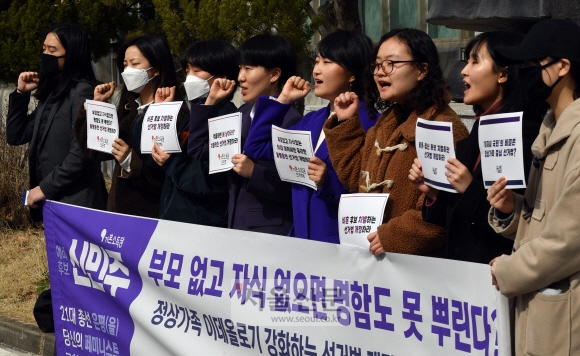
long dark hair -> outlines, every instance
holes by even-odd
[[[168,44],[160,37],[155,35],[142,35],[126,41],[120,48],[117,57],[117,66],[120,73],[124,71],[124,61],[126,49],[132,46],[136,46],[153,68],[156,68],[159,72],[155,82],[155,91],[159,88],[177,86],[178,82],[175,68]],[[135,105],[134,101],[139,95],[134,93],[128,92],[124,85],[121,94],[118,110],[118,117],[122,118],[130,111],[124,104]],[[179,101],[183,100],[181,93],[176,89],[175,96],[175,100]]]
[[[426,75],[407,96],[398,116],[399,121],[404,121],[411,112],[423,113],[429,108],[434,106],[438,112],[443,109],[447,104],[446,96],[445,81],[439,62],[439,56],[435,45],[430,37],[425,32],[415,29],[404,28],[392,30],[382,36],[375,48],[374,55],[375,59],[381,45],[389,39],[395,37],[406,45],[413,59],[417,61],[414,65],[420,70],[424,64],[428,64],[428,71]],[[383,110],[395,103],[381,101],[378,91],[370,94],[371,100],[373,99],[379,109]]]
[[[524,35],[510,31],[493,31],[482,33],[472,39],[468,44],[465,50],[465,54],[475,60],[478,60],[477,55],[484,45],[493,62],[493,69],[495,73],[507,71],[507,79],[503,84],[503,90],[502,97],[499,103],[501,113],[524,111],[525,119],[540,120],[548,109],[548,104],[544,102],[531,102],[525,98],[525,93],[522,93],[520,87],[519,72],[520,64],[515,64],[504,61],[500,57],[495,55],[495,49],[504,46],[515,46],[520,44],[524,40]],[[476,115],[480,115],[485,111],[480,105],[474,105],[473,108]]]
[[[580,62],[573,61],[569,61],[571,62],[571,71],[572,77],[575,83],[574,98],[575,100],[579,98],[580,98]]]
[[[501,60],[495,53],[495,49],[502,46],[514,46],[519,45],[522,41],[525,35],[510,31],[493,31],[482,33],[472,39],[468,44],[465,50],[466,57],[470,57],[475,61],[479,61],[478,54],[481,48],[485,47],[491,58],[493,64],[492,68],[495,73],[507,72],[507,79],[503,84],[503,94],[499,104],[502,112],[513,112],[523,109],[523,97],[519,87],[519,79],[518,72],[520,64],[510,64]],[[476,115],[480,115],[484,111],[482,107],[474,104],[473,108]]]
[[[96,82],[95,75],[91,63],[91,54],[90,41],[88,35],[80,26],[70,23],[62,23],[51,27],[47,32],[55,35],[66,51],[65,54],[61,79],[47,78],[42,76],[42,71],[39,79],[38,88],[33,96],[40,101],[46,100],[53,91],[55,93],[50,101],[56,102],[62,99],[68,94],[70,89],[80,81]]]
[[[355,79],[352,83],[352,91],[356,93],[365,103],[370,113],[377,113],[374,102],[369,102],[365,99],[367,95],[366,91],[370,88],[376,89],[370,70],[371,56],[373,49],[372,41],[365,35],[358,31],[350,31],[339,29],[325,37],[317,44],[317,52],[322,58],[326,58],[338,64],[352,73]]]
[[[289,41],[278,35],[262,34],[251,37],[240,45],[238,49],[238,56],[239,64],[257,66],[261,66],[269,70],[276,68],[281,68],[281,74],[277,82],[279,90],[281,89],[289,78],[296,74],[297,64],[297,58],[294,50]]]

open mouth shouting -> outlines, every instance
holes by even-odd
[[[386,80],[380,79],[382,80],[378,80],[377,83],[380,91],[386,90],[387,88],[391,86],[391,83]]]
[[[465,81],[463,81],[464,87],[465,85],[464,94],[470,89],[470,84],[469,84]]]

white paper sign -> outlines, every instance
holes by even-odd
[[[167,153],[172,153],[181,152],[177,131],[176,124],[179,111],[183,102],[181,101],[174,101],[172,102],[164,102],[149,105],[143,121],[141,137],[141,153],[151,153],[153,145],[153,141],[156,141],[160,147]]]
[[[507,186],[510,189],[526,187],[523,157],[522,134],[522,120],[523,112],[508,113],[482,116],[479,121],[479,147],[481,155],[481,165],[485,189],[488,188],[498,179],[504,175],[508,181]]]
[[[233,155],[241,152],[241,134],[242,114],[238,112],[229,114],[213,118],[208,120],[209,142],[209,174],[230,170],[234,165],[231,161]]]
[[[449,182],[445,174],[447,170],[445,167],[449,158],[454,158],[455,156],[452,127],[452,123],[448,122],[438,122],[430,121],[418,118],[416,128],[416,147],[418,158],[421,163],[424,176],[424,180],[426,184],[437,189],[454,193],[457,192]]]
[[[358,194],[345,194],[341,195],[339,210],[339,235],[341,244],[368,249],[369,243],[367,236],[372,232],[377,231],[378,226],[382,224],[383,217],[389,194],[375,194],[362,193]]]
[[[316,184],[308,177],[308,166],[313,153],[311,131],[288,130],[272,125],[272,144],[276,167],[281,180],[304,185],[310,187],[315,190],[317,190]]]
[[[115,139],[118,138],[119,128],[118,119],[115,105],[99,101],[90,100],[86,100],[85,107],[87,115],[87,148],[98,151],[109,153],[111,153],[113,149],[112,145]]]

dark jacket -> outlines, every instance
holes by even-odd
[[[86,82],[79,82],[70,91],[66,97],[53,104],[49,113],[45,113],[46,117],[45,129],[40,137],[39,130],[41,120],[47,101],[41,101],[33,112],[27,116],[30,95],[14,92],[10,94],[8,114],[6,124],[7,140],[10,145],[19,145],[30,143],[29,152],[29,171],[30,189],[39,186],[47,199],[80,206],[98,209],[105,209],[107,197],[107,193],[101,171],[100,163],[88,160],[82,154],[75,136],[73,126],[79,108],[86,100],[93,98],[94,85]],[[32,209],[31,214],[36,221],[41,219],[41,209]]]
[[[508,239],[494,231],[488,222],[488,214],[490,207],[487,197],[487,191],[484,187],[481,166],[478,160],[479,154],[478,133],[479,125],[476,121],[469,136],[463,140],[457,143],[456,158],[472,171],[473,180],[463,194],[440,191],[436,200],[429,206],[423,204],[423,220],[446,227],[446,258],[471,262],[487,264],[494,258],[503,254],[510,254],[513,246],[513,240]],[[525,174],[527,178],[532,160],[531,146],[538,133],[541,124],[541,120],[527,120],[522,120],[522,132]],[[518,189],[513,191],[523,195],[524,189]]]
[[[119,137],[131,147],[131,157],[130,172],[125,172],[116,160],[106,210],[119,213],[146,217],[157,218],[159,214],[159,205],[162,186],[165,178],[165,174],[149,154],[140,154],[140,140],[142,124],[146,111],[139,115],[137,110],[138,104],[134,101],[139,95],[132,93],[127,93],[127,101],[122,112],[125,114],[119,118]],[[86,144],[86,111],[80,107],[78,119],[75,124],[75,131],[84,155],[90,159],[100,161],[114,159],[114,155],[87,149]],[[187,106],[183,104],[179,113],[177,123],[178,128],[187,117]]]
[[[293,229],[290,234],[295,237],[332,243],[340,243],[338,227],[338,210],[341,194],[347,194],[348,190],[343,186],[336,174],[329,156],[325,139],[313,154],[326,164],[327,170],[325,179],[321,187],[316,190],[300,184],[292,184],[292,200],[294,219]],[[260,97],[258,103],[251,133],[246,145],[248,155],[259,159],[270,160],[274,159],[272,150],[271,125],[279,125],[290,106],[265,97]],[[324,124],[330,114],[330,105],[317,111],[308,113],[295,125],[289,128],[295,130],[310,131],[313,145],[315,150]],[[365,131],[376,123],[376,115],[372,115],[361,105],[359,112],[361,125]]]
[[[182,153],[172,154],[162,167],[166,174],[161,194],[159,217],[162,219],[220,227],[227,227],[227,216],[228,194],[227,172],[209,174],[209,160],[195,159],[187,153],[188,149],[189,120],[183,120],[179,129]],[[218,116],[234,113],[237,109],[231,101],[222,101],[218,106]],[[199,100],[191,102],[191,106],[199,104]]]
[[[228,189],[229,193],[228,212],[228,228],[282,235],[287,235],[292,225],[293,221],[291,198],[291,184],[280,180],[274,162],[254,160],[254,168],[251,178],[247,179],[239,175],[233,170],[228,171]],[[188,150],[194,159],[208,159],[208,127],[207,120],[218,115],[218,107],[214,105],[193,105],[191,111],[190,131],[188,146]],[[244,147],[251,125],[250,113],[254,103],[246,103],[237,110],[242,113],[242,148]],[[288,127],[298,122],[301,116],[295,109],[291,109],[285,117],[282,127]]]

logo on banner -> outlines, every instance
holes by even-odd
[[[125,239],[125,237],[119,236],[115,236],[115,235],[111,233],[107,235],[107,230],[103,229],[101,233],[101,242],[112,245],[116,246],[117,248],[121,248]]]
[[[73,238],[71,244],[69,251],[70,259],[73,269],[73,275],[75,284],[99,290],[106,293],[105,286],[108,286],[107,290],[111,296],[115,297],[118,288],[126,289],[130,286],[129,272],[128,268],[123,264],[121,253],[108,250],[95,244],[84,241],[79,241]],[[77,246],[81,244],[83,245],[79,256],[77,252]],[[106,229],[101,234],[102,238],[105,239]]]
[[[99,142],[99,146],[102,148],[105,148],[108,144],[108,139],[104,137],[97,136],[97,141]]]
[[[228,153],[218,153],[218,160],[219,160],[221,165],[223,165],[227,164],[230,160],[230,154]]]
[[[290,170],[294,172],[295,172],[296,176],[300,178],[305,178],[306,176],[306,169],[304,168],[294,166],[289,165]]]

